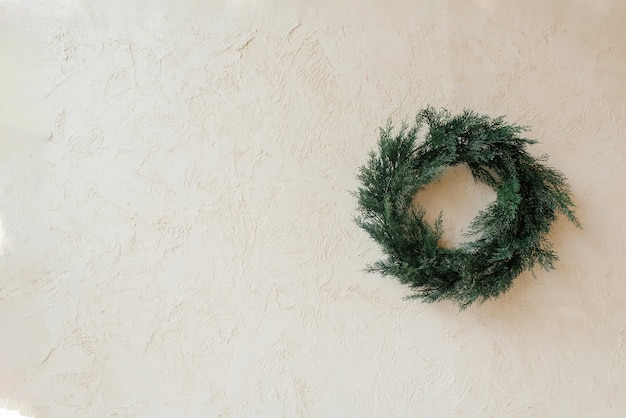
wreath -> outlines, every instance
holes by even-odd
[[[428,302],[450,299],[463,308],[475,302],[497,297],[510,288],[514,278],[538,264],[547,271],[554,268],[553,264],[558,258],[547,235],[559,212],[580,227],[563,173],[543,164],[548,156],[535,159],[524,148],[537,142],[520,136],[525,127],[505,123],[502,117],[492,118],[469,111],[453,117],[448,111],[428,107],[419,113],[412,128],[405,125],[394,135],[391,122],[381,129],[377,152],[371,152],[367,163],[360,168],[358,177],[362,184],[355,194],[358,200],[358,215],[355,220],[381,247],[386,258],[369,266],[367,270],[395,277],[415,291],[409,298],[419,298]],[[460,164],[466,164],[475,180],[484,183],[497,191],[497,199],[473,219],[465,235],[475,239],[456,248],[443,248],[439,242],[443,233],[441,212],[433,226],[424,220],[425,209],[419,204],[418,192],[441,177],[447,168]],[[425,138],[421,144],[415,145],[419,135]]]

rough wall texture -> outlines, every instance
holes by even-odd
[[[0,263],[0,399],[38,417],[145,417],[278,416],[599,417],[623,416],[626,406],[626,230],[623,214],[626,203],[626,31],[622,28],[626,7],[622,0],[551,1],[451,0],[331,2],[318,4],[254,0],[158,2],[62,0],[43,2],[0,0],[0,213],[2,237]],[[531,136],[541,141],[530,152],[551,155],[550,164],[569,176],[583,231],[561,219],[551,235],[561,259],[555,272],[522,275],[507,295],[461,312],[449,303],[430,305],[402,300],[410,292],[393,281],[360,271],[380,255],[375,245],[353,224],[355,173],[377,140],[377,128],[389,118],[410,118],[426,103],[458,111],[466,107],[532,126]],[[472,187],[466,172],[456,170],[429,194],[433,212],[443,208],[451,240],[491,197],[490,190]]]

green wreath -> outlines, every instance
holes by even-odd
[[[569,187],[563,174],[542,164],[548,157],[536,160],[526,152],[525,146],[537,142],[519,136],[526,128],[505,123],[502,118],[492,118],[469,111],[453,117],[446,110],[438,111],[430,107],[420,111],[412,127],[403,126],[395,135],[391,123],[381,130],[377,152],[371,152],[368,163],[361,168],[358,177],[362,184],[355,194],[358,199],[358,214],[356,221],[381,247],[387,258],[369,266],[368,270],[396,277],[416,292],[408,298],[420,298],[429,302],[450,299],[464,308],[475,302],[498,296],[510,288],[514,279],[525,270],[532,270],[537,263],[546,270],[552,269],[557,257],[547,237],[551,225],[559,212],[567,216],[575,225],[580,226],[573,212],[574,205],[569,194]],[[497,191],[497,199],[473,220],[466,235],[476,239],[457,248],[444,248],[438,244],[443,233],[441,213],[433,226],[424,220],[425,209],[414,203],[414,196],[427,185],[438,180],[448,167],[466,163],[476,181],[483,182]],[[416,147],[417,137],[423,135],[426,139]]]

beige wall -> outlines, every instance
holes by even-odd
[[[626,31],[620,27],[626,16],[624,1],[379,0],[291,5],[254,0],[176,2],[176,6],[145,0],[105,2],[74,0],[40,2],[0,0],[0,213],[2,233],[0,264],[0,399],[38,417],[194,417],[228,416],[434,417],[619,417],[626,412],[626,230],[623,213],[626,206]],[[428,305],[402,300],[410,292],[393,280],[363,273],[362,268],[380,255],[378,248],[353,224],[355,173],[377,141],[377,128],[389,118],[410,118],[426,103],[458,111],[466,107],[533,127],[530,135],[542,142],[529,152],[550,155],[550,164],[569,176],[583,231],[560,219],[550,235],[561,258],[554,272],[521,275],[507,295],[460,312],[450,303]],[[444,209],[451,240],[490,198],[488,189],[469,193],[467,173],[458,170],[430,193],[432,210]]]

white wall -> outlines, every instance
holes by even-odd
[[[626,205],[626,32],[622,28],[626,7],[624,1],[375,0],[319,4],[250,0],[161,2],[62,0],[44,2],[0,0],[0,216],[2,224],[0,267],[0,399],[38,417],[210,417],[214,416],[449,417],[618,417],[626,412],[626,231],[623,212]],[[387,118],[410,118],[428,103],[458,111],[466,107],[533,127],[530,135],[542,142],[530,150],[533,155],[550,154],[550,164],[568,175],[583,231],[559,219],[551,236],[561,260],[554,272],[521,275],[507,295],[461,312],[449,302],[432,305],[402,300],[410,291],[392,280],[360,271],[380,255],[378,248],[353,224],[355,176]],[[449,231],[458,231],[488,199],[488,193],[470,194],[450,179],[433,193],[457,213],[448,217]],[[472,181],[461,173],[457,179],[467,185]]]

